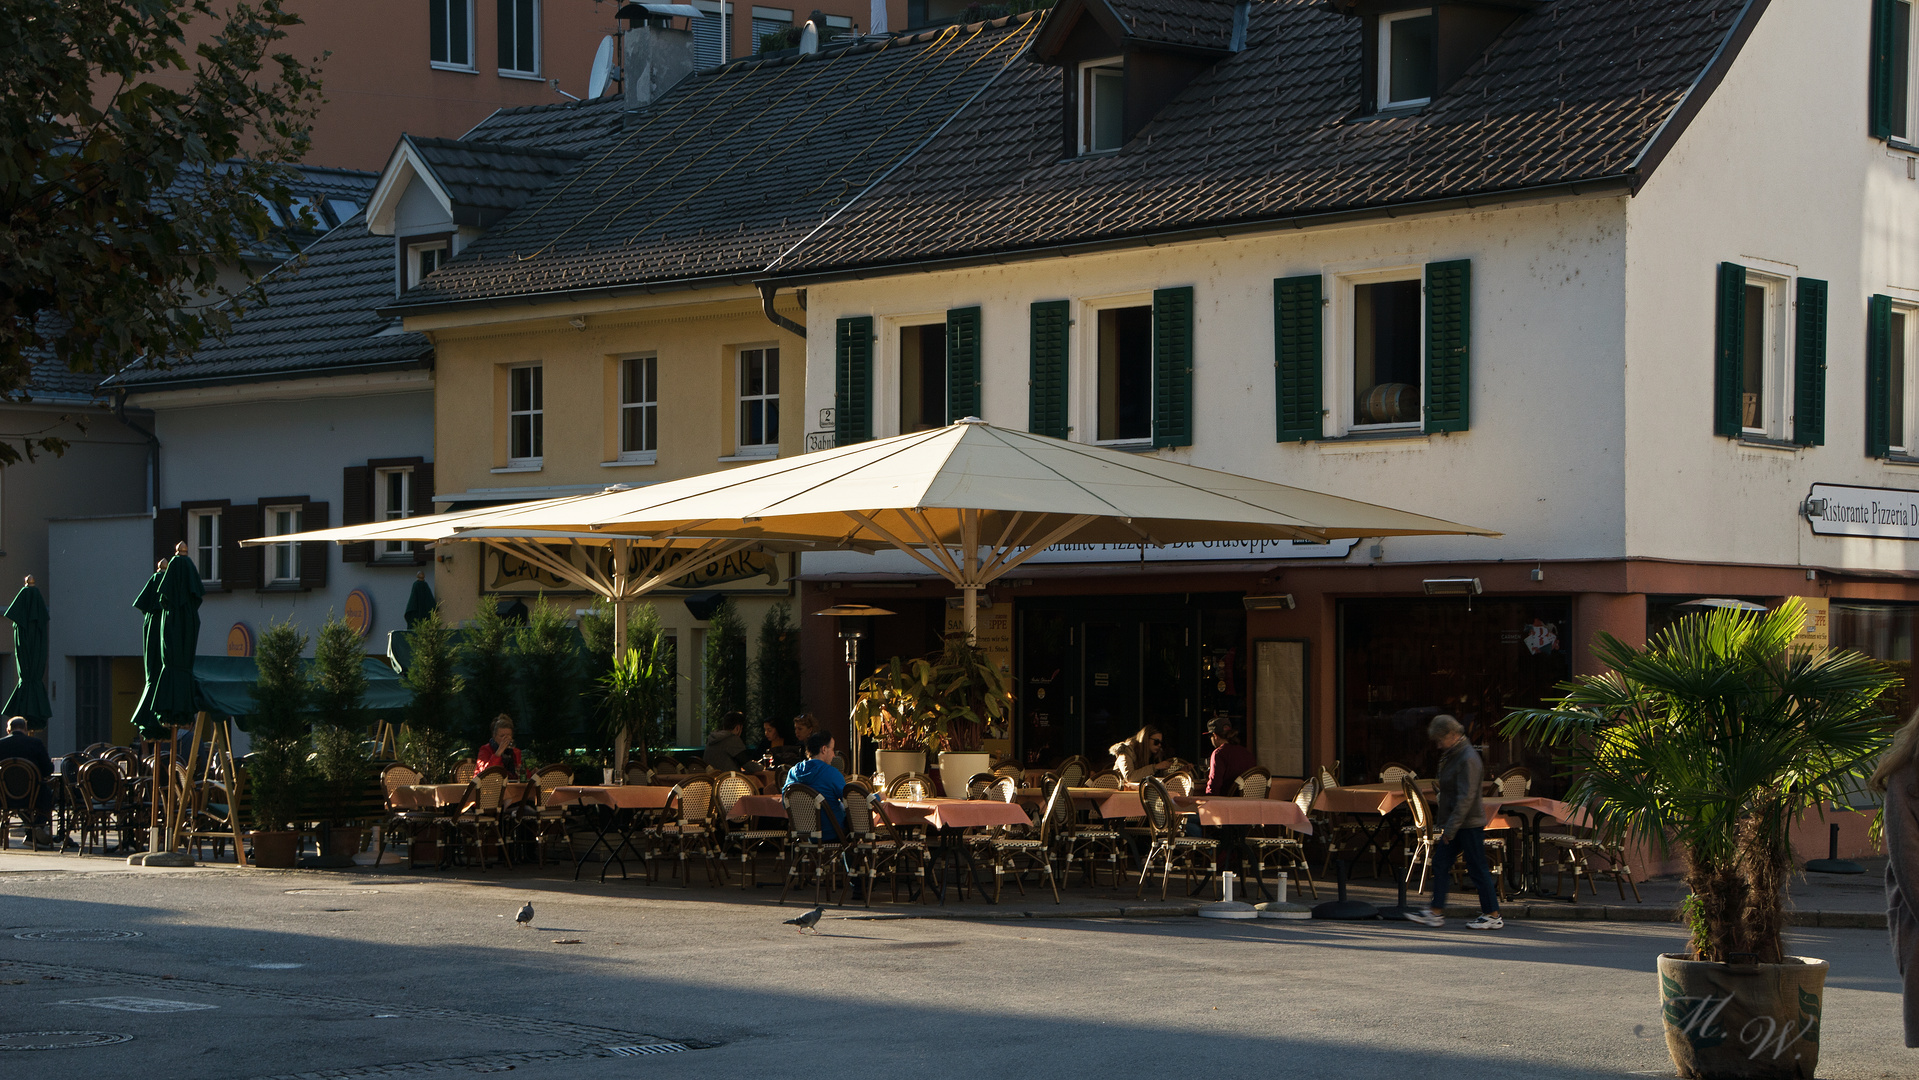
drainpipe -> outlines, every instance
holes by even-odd
[[[113,412],[117,420],[133,431],[145,437],[148,443],[147,498],[150,516],[157,512],[158,478],[158,464],[161,444],[155,433],[136,424],[126,415],[127,389],[115,390]]]
[[[759,288],[762,298],[762,310],[766,317],[776,325],[803,339],[807,336],[807,327],[777,313],[774,306],[775,298],[778,288],[777,284],[770,282],[761,282]],[[804,298],[801,303],[804,309]]]

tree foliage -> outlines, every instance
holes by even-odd
[[[749,697],[745,626],[731,598],[725,598],[712,612],[706,637],[704,659],[704,725],[709,732],[722,716],[734,711],[745,712],[750,704]]]
[[[463,679],[462,697],[465,703],[465,725],[460,733],[463,744],[476,746],[490,737],[490,724],[497,715],[515,713],[514,675],[512,654],[514,631],[493,603],[482,602],[467,626],[459,656]]]
[[[274,221],[268,208],[290,205],[287,164],[303,157],[320,97],[317,68],[280,48],[288,27],[300,22],[279,0],[239,0],[219,8],[210,0],[8,0],[0,10],[0,215],[8,224],[0,234],[0,398],[15,398],[28,383],[30,360],[43,355],[72,370],[110,373],[137,359],[161,365],[189,356],[204,340],[223,336],[250,295],[221,277],[271,240]],[[23,453],[64,448],[57,438],[13,435],[0,442],[0,466],[20,460]]]
[[[309,691],[314,713],[313,737],[314,767],[337,809],[358,796],[371,775],[371,757],[368,749],[367,726],[371,719],[364,705],[369,685],[364,669],[365,652],[362,637],[344,619],[330,613],[317,634]]]
[[[676,726],[677,660],[671,639],[663,633],[657,611],[650,605],[641,605],[633,614],[627,630],[627,649],[607,673],[598,679],[603,727],[608,739],[616,743],[623,733],[629,745],[648,752],[670,746]],[[614,768],[624,768],[624,762],[614,761]]]
[[[308,686],[301,656],[308,640],[288,621],[273,622],[262,632],[256,650],[256,678],[252,692],[255,707],[249,723],[253,747],[245,762],[256,826],[264,830],[287,830],[304,800],[311,778],[307,762]]]
[[[783,601],[770,606],[759,628],[758,648],[753,665],[751,721],[757,722],[769,719],[790,720],[803,710],[799,629],[792,623],[790,606]]]
[[[453,748],[462,682],[457,672],[451,628],[447,627],[436,610],[410,628],[411,662],[401,677],[412,696],[406,711],[407,728],[397,749],[403,762],[421,774],[425,782],[436,782],[450,770],[449,755]]]
[[[1805,612],[1796,600],[1766,613],[1720,610],[1682,618],[1640,650],[1603,633],[1593,651],[1612,671],[1561,684],[1565,695],[1544,709],[1514,710],[1501,725],[1503,735],[1541,739],[1562,748],[1557,760],[1571,780],[1566,801],[1585,808],[1602,834],[1641,841],[1659,852],[1684,854],[1694,959],[1722,961],[1743,953],[1776,964],[1783,954],[1783,884],[1791,863],[1790,828],[1823,801],[1843,799],[1884,746],[1889,720],[1879,703],[1897,678],[1884,664],[1855,652],[1791,647]]]
[[[542,762],[557,761],[567,748],[569,739],[577,734],[580,700],[585,687],[581,668],[579,638],[563,607],[542,597],[531,606],[527,623],[516,632],[514,639],[522,698],[518,730],[525,732],[526,748]]]

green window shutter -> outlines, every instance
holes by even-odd
[[[1744,344],[1746,271],[1742,265],[1726,262],[1718,266],[1714,371],[1714,431],[1716,435],[1738,438],[1742,431],[1743,350]]]
[[[836,335],[835,446],[845,446],[872,439],[871,403],[873,374],[872,365],[873,321],[870,316],[837,319]]]
[[[1068,410],[1068,362],[1069,302],[1060,300],[1032,303],[1030,311],[1029,431],[1035,434],[1063,439],[1069,437]]]
[[[948,310],[946,317],[947,343],[947,420],[949,424],[965,417],[982,415],[981,398],[980,341],[981,308],[976,307]]]
[[[1275,345],[1276,440],[1281,442],[1316,440],[1323,437],[1322,278],[1316,274],[1275,280],[1273,286]]]
[[[1892,298],[1885,295],[1872,295],[1868,302],[1866,382],[1866,451],[1869,457],[1887,458],[1890,451],[1890,423],[1893,394],[1891,379],[1892,337],[1891,330]]]
[[[1191,446],[1193,433],[1192,398],[1194,291],[1191,286],[1155,290],[1153,297],[1153,361],[1154,365],[1153,442],[1155,447]]]
[[[1823,446],[1825,431],[1825,410],[1828,282],[1819,279],[1799,278],[1797,284],[1796,304],[1793,441],[1802,446]]]
[[[1872,0],[1870,17],[1869,88],[1869,134],[1875,138],[1889,138],[1892,134],[1898,97],[1906,89],[1898,85],[1896,55],[1903,43],[1898,41],[1895,0]]]
[[[1470,417],[1470,324],[1471,268],[1470,259],[1427,264],[1425,288],[1427,335],[1424,407],[1424,430],[1427,434],[1468,430]]]

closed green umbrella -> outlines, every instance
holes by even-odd
[[[161,666],[161,621],[160,586],[167,562],[161,561],[133,603],[133,607],[143,613],[142,641],[143,645],[144,677],[143,691],[132,720],[143,738],[151,739],[162,737],[165,733],[162,723],[152,710],[150,704]]]
[[[35,727],[44,726],[52,711],[45,684],[48,655],[48,608],[32,577],[27,577],[25,584],[3,613],[13,624],[17,685],[4,704],[5,716],[25,716]]]
[[[194,562],[184,554],[175,554],[134,605],[148,612],[148,681],[136,716],[151,716],[156,735],[165,733],[166,725],[191,725],[198,701],[193,676],[193,666],[200,626],[199,610],[204,594],[204,584]],[[158,635],[150,632],[157,621]],[[152,608],[158,606],[157,619]]]
[[[436,600],[423,572],[418,573],[411,589],[404,615],[406,625],[410,629],[433,613],[436,607]]]

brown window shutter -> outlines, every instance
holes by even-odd
[[[300,586],[305,589],[325,588],[326,584],[330,542],[321,541],[317,542],[303,542],[300,546]],[[308,501],[303,506],[302,531],[311,531],[329,527],[329,503]]]
[[[221,567],[223,584],[230,590],[258,588],[262,583],[263,549],[256,547],[241,547],[240,541],[262,535],[262,508],[256,504],[239,504],[223,510],[221,524]]]
[[[429,515],[435,512],[433,479],[434,469],[432,462],[425,462],[415,466],[412,478],[412,503],[411,512],[415,515]],[[415,565],[429,565],[432,561],[432,555],[424,542],[416,541],[414,545],[413,561]]]
[[[347,466],[343,474],[342,525],[366,524],[372,520],[373,494],[372,488],[373,474],[370,466]],[[369,542],[342,544],[341,557],[343,562],[366,563],[373,559],[373,544]]]
[[[172,556],[177,543],[185,539],[185,513],[180,507],[163,507],[157,509],[153,520],[154,554],[156,561]]]

